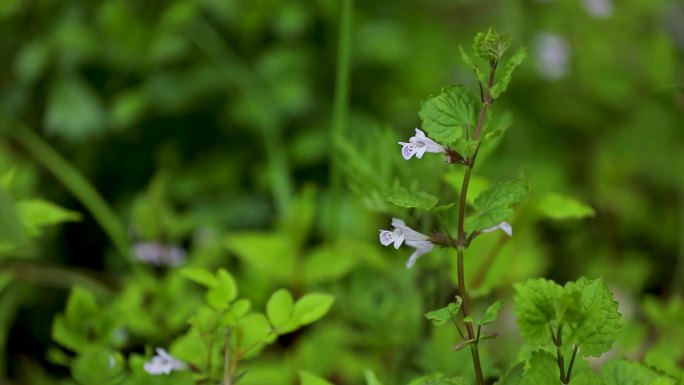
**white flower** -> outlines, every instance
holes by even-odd
[[[181,265],[185,261],[186,253],[182,248],[172,245],[165,245],[158,242],[138,242],[133,245],[132,250],[134,256],[139,260],[148,264],[156,266],[169,266],[173,267]]]
[[[403,220],[397,218],[393,218],[391,223],[394,228],[392,231],[386,230],[380,230],[379,239],[381,244],[385,246],[392,244],[394,244],[395,249],[398,249],[402,243],[406,243],[407,245],[416,249],[410,257],[407,263],[407,268],[411,268],[419,257],[429,252],[434,248],[434,244],[430,241],[428,236],[420,233],[408,227]]]
[[[482,233],[487,233],[492,232],[497,230],[501,230],[505,232],[508,236],[512,236],[512,227],[508,222],[504,221],[497,225],[490,228],[481,230]]]
[[[152,375],[168,374],[174,370],[183,370],[189,367],[183,362],[170,355],[164,348],[156,348],[157,355],[153,356],[150,360],[144,363],[144,370]]]
[[[421,159],[426,152],[437,153],[444,153],[446,149],[429,138],[420,129],[416,128],[416,135],[411,137],[408,143],[404,142],[397,142],[402,145],[402,154],[404,159],[408,160],[415,154],[418,159]]]
[[[566,76],[569,71],[570,61],[570,50],[567,41],[559,35],[544,32],[538,34],[535,40],[536,50],[536,65],[539,72],[544,78],[551,80],[557,80]]]

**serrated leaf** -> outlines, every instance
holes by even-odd
[[[514,180],[496,184],[481,193],[474,201],[474,206],[477,211],[476,214],[467,218],[465,226],[467,232],[477,231],[495,226],[509,217],[512,212],[509,206],[523,200],[528,194],[529,189],[522,181]]]
[[[186,278],[202,285],[208,288],[214,287],[218,285],[218,281],[216,277],[212,273],[205,269],[197,267],[184,267],[179,270],[180,274]]]
[[[525,367],[525,362],[520,362],[509,369],[494,385],[520,385],[523,379]]]
[[[475,37],[473,44],[473,50],[476,56],[489,62],[499,60],[508,48],[509,47],[511,38],[508,34],[499,34],[494,28],[490,27],[486,33],[478,32]]]
[[[333,385],[333,384],[322,378],[308,372],[304,371],[300,371],[299,373],[300,377],[300,385]]]
[[[450,144],[464,135],[464,131],[476,126],[479,101],[475,95],[462,85],[452,85],[442,90],[442,93],[421,103],[419,113],[422,123],[422,127],[427,133],[430,138],[445,145]]]
[[[661,384],[674,385],[676,381],[660,374],[659,375],[656,371],[641,363],[629,361],[621,359],[611,361],[604,365],[601,371],[601,377],[606,385],[650,385]]]
[[[294,305],[294,301],[290,292],[285,289],[279,289],[271,295],[267,303],[266,312],[268,318],[272,325],[277,329],[288,321],[292,316]]]
[[[440,326],[452,320],[452,319],[458,312],[462,303],[460,297],[457,297],[457,301],[450,303],[445,307],[426,313],[425,317],[432,322],[432,324],[436,326]]]
[[[578,289],[581,293],[581,301],[582,309],[585,314],[582,321],[576,325],[568,341],[580,345],[580,355],[597,357],[611,349],[613,344],[619,337],[621,327],[619,323],[620,317],[618,310],[618,303],[613,299],[613,295],[608,287],[601,278],[590,280],[582,276],[577,282],[569,282],[565,285],[569,290]]]
[[[41,228],[71,221],[81,221],[81,214],[77,212],[65,209],[51,202],[39,199],[25,199],[16,203],[16,208],[21,220],[31,234],[38,235]]]
[[[563,288],[554,282],[544,279],[532,279],[523,283],[519,283],[514,285],[516,292],[514,296],[515,312],[519,329],[526,342],[533,345],[540,344],[549,344],[551,340],[548,327],[549,323],[557,319],[556,308],[556,304],[563,294]]]
[[[408,208],[417,208],[427,210],[434,207],[438,202],[438,198],[431,195],[425,192],[419,191],[411,191],[403,187],[397,187],[385,193],[385,199],[396,206]]]
[[[537,203],[537,208],[543,216],[556,220],[575,219],[581,219],[587,217],[593,217],[595,213],[594,209],[588,205],[574,198],[555,193],[550,193],[543,196]]]
[[[503,306],[503,300],[498,300],[488,307],[483,318],[479,323],[481,325],[486,325],[491,323],[495,321],[497,317]]]
[[[515,69],[523,62],[527,55],[527,51],[526,48],[520,48],[509,58],[504,69],[503,70],[502,75],[498,83],[493,86],[491,90],[491,94],[494,99],[498,98],[501,94],[507,90],[508,85],[512,79],[512,75]]]
[[[551,353],[542,350],[533,352],[527,363],[525,373],[521,384],[528,385],[543,385],[556,384],[560,383],[560,373],[556,359]]]
[[[321,293],[309,293],[302,297],[295,303],[293,311],[293,318],[297,320],[302,325],[309,324],[323,317],[328,311],[334,302],[334,298],[332,295]]]

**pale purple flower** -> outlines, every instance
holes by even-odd
[[[144,363],[144,370],[152,375],[168,374],[174,370],[184,370],[188,368],[187,364],[170,355],[164,348],[156,348],[157,355],[153,356],[150,360]]]
[[[428,236],[420,233],[407,226],[403,220],[397,218],[393,218],[391,223],[394,228],[392,231],[386,230],[380,230],[379,239],[381,244],[385,246],[393,244],[396,250],[404,243],[407,245],[416,249],[410,257],[407,263],[407,268],[411,268],[419,257],[429,252],[434,248],[434,244],[430,241]]]
[[[437,153],[445,153],[445,148],[427,137],[421,129],[415,128],[416,135],[411,137],[408,143],[404,142],[397,142],[402,145],[402,156],[407,160],[411,158],[415,154],[418,159],[421,159],[426,152]]]
[[[582,0],[583,7],[588,14],[596,18],[607,18],[613,15],[614,11],[614,5],[612,0]]]
[[[139,260],[148,264],[156,266],[168,266],[173,267],[181,265],[185,261],[186,253],[181,247],[173,245],[165,245],[159,242],[138,242],[133,245],[132,250],[134,257]]]
[[[504,221],[497,225],[490,228],[485,229],[481,230],[482,233],[486,233],[493,232],[499,230],[501,230],[509,236],[512,236],[512,227],[508,222]]]
[[[550,33],[544,32],[538,34],[535,40],[536,50],[536,65],[539,72],[544,78],[551,80],[557,80],[566,76],[569,71],[570,61],[570,49],[568,43],[562,36]]]

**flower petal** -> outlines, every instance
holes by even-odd
[[[500,230],[504,231],[508,236],[512,236],[512,227],[508,222],[504,221],[495,226],[485,229],[481,230],[482,233],[487,233],[495,231]]]
[[[396,231],[381,230],[379,236],[380,243],[387,247],[390,244],[394,243],[395,249],[398,249],[404,241],[404,236],[403,232],[394,230]]]

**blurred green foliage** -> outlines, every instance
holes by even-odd
[[[507,299],[495,326],[502,336],[481,348],[486,377],[502,375],[518,357],[519,341],[511,307],[512,283],[543,275],[563,284],[580,276],[603,277],[615,293],[626,326],[618,346],[608,354],[639,360],[670,376],[681,376],[684,278],[684,58],[684,6],[676,0],[614,0],[612,13],[596,16],[583,0],[355,2],[350,40],[350,104],[341,138],[331,138],[331,121],[337,54],[340,2],[328,0],[253,1],[179,0],[167,1],[0,1],[0,51],[5,62],[0,78],[0,380],[7,384],[108,383],[131,373],[131,383],[168,383],[141,370],[155,346],[166,346],[193,331],[187,321],[205,301],[203,292],[176,268],[147,266],[126,249],[138,242],[154,242],[186,250],[185,265],[210,271],[229,270],[241,295],[268,315],[253,324],[288,323],[275,314],[290,302],[270,296],[284,289],[298,299],[308,292],[327,292],[336,298],[325,318],[293,334],[281,335],[239,369],[248,371],[239,384],[319,384],[318,377],[340,384],[401,384],[425,376],[474,378],[467,351],[451,352],[455,330],[431,327],[423,314],[454,300],[455,260],[450,250],[435,250],[410,272],[404,269],[405,257],[379,247],[377,233],[395,214],[409,219],[426,233],[439,224],[384,200],[391,189],[438,192],[438,202],[450,202],[460,188],[458,170],[443,181],[441,159],[404,162],[396,142],[408,139],[419,120],[419,102],[439,93],[444,84],[463,83],[477,90],[474,70],[462,62],[458,46],[468,47],[473,35],[491,25],[512,36],[511,50],[527,47],[527,58],[518,68],[505,96],[492,105],[498,116],[514,116],[491,125],[508,131],[503,141],[495,136],[479,153],[478,177],[471,182],[471,200],[495,181],[519,178],[531,186],[529,199],[514,213],[515,236],[491,235],[474,240],[465,266],[477,318],[483,319],[491,292]],[[621,384],[621,378],[657,378],[653,368],[617,360],[600,374],[606,384]],[[67,162],[61,163],[26,141],[26,129]],[[339,185],[331,184],[333,161],[341,171]],[[193,379],[179,371],[173,381],[185,383]],[[550,357],[531,352],[526,356],[542,362]],[[450,227],[457,218],[444,217]]]

